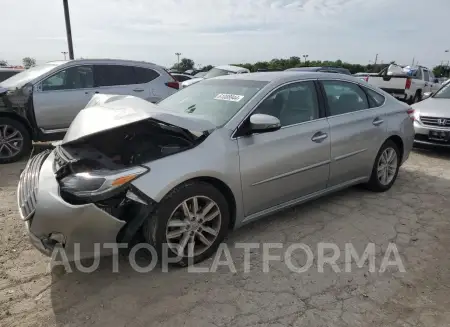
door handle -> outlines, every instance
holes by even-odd
[[[135,92],[143,92],[144,90],[145,89],[137,88],[132,90]]]
[[[96,91],[93,93],[98,94],[99,94],[99,91]]]
[[[373,121],[373,125],[378,126],[380,125],[385,121],[379,118],[377,118]]]
[[[311,140],[317,143],[320,143],[321,142],[328,137],[328,134],[322,132],[318,132],[316,133],[312,136]]]

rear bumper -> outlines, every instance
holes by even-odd
[[[62,245],[69,260],[74,260],[101,255],[111,255],[111,249],[105,248],[105,243],[116,243],[117,234],[126,223],[117,219],[99,208],[93,204],[79,205],[73,205],[64,201],[59,194],[59,186],[53,172],[53,164],[54,156],[51,152],[40,167],[28,165],[22,174],[18,190],[23,195],[18,197],[21,218],[25,221],[25,227],[28,232],[31,243],[41,252],[50,256],[56,245]],[[24,213],[23,207],[25,203],[24,199],[33,197],[25,196],[37,188],[34,201],[28,201],[28,211]],[[39,177],[33,180],[26,180],[26,177],[35,174]]]

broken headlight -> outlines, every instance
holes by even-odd
[[[60,182],[61,191],[68,193],[79,198],[88,198],[94,201],[106,199],[121,191],[132,181],[149,171],[149,169],[140,166],[115,171],[107,170],[96,170],[88,172],[80,172],[69,175],[61,179]]]

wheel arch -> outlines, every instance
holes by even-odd
[[[13,112],[5,111],[0,111],[0,119],[3,118],[7,118],[18,121],[19,122],[23,125],[28,132],[31,139],[33,139],[33,132],[32,128],[27,119]]]
[[[402,162],[404,155],[404,143],[401,137],[397,135],[392,135],[384,142],[391,141],[398,147],[398,148],[400,152],[400,162]]]

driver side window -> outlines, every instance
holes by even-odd
[[[94,83],[93,80],[93,71],[91,66],[77,66],[75,67],[71,67],[60,71],[44,80],[42,83],[42,91],[72,90],[77,89],[92,88]]]
[[[319,106],[314,82],[310,81],[294,83],[282,87],[275,91],[264,100],[253,113],[265,114],[273,116],[279,119],[281,123],[281,126],[288,126],[313,120],[319,118]]]

